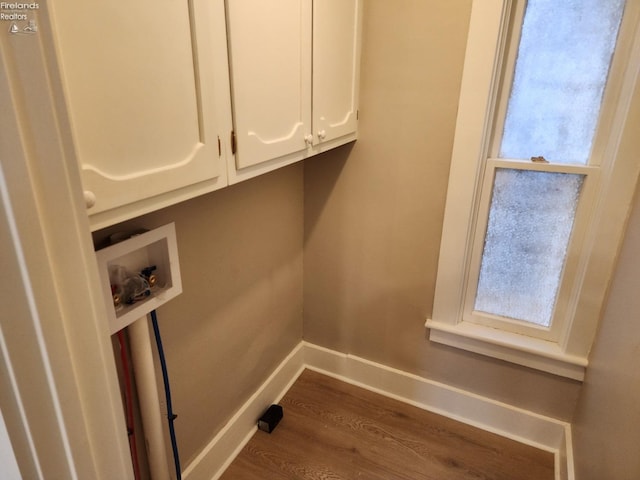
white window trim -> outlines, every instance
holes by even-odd
[[[620,93],[615,110],[608,121],[611,133],[604,147],[604,157],[613,159],[601,167],[598,197],[593,208],[591,221],[584,236],[578,276],[579,288],[575,293],[571,315],[557,341],[543,340],[486,326],[463,321],[464,299],[472,248],[476,213],[484,161],[488,157],[507,31],[512,0],[474,0],[472,8],[452,157],[432,317],[426,321],[430,340],[582,381],[621,240],[640,169],[639,156],[619,151],[632,99],[639,95],[640,37],[638,2],[628,1],[626,16],[632,15],[633,32],[629,44],[617,47],[628,49],[626,68],[620,77]]]
[[[529,161],[489,158],[485,160],[486,166],[483,182],[482,197],[477,200],[478,206],[477,222],[475,228],[475,237],[471,246],[469,268],[467,275],[465,303],[463,314],[463,320],[513,331],[547,340],[558,340],[565,326],[564,313],[569,306],[568,301],[573,286],[572,282],[561,282],[560,289],[551,327],[546,328],[526,322],[510,321],[505,318],[474,310],[475,299],[489,214],[495,171],[500,168],[512,170],[519,169],[549,173],[571,173],[584,176],[580,199],[576,210],[573,230],[568,248],[578,249],[584,234],[584,226],[589,223],[589,216],[599,182],[599,168],[590,166],[565,164],[542,164]],[[573,277],[578,270],[580,262],[580,258],[568,258],[564,265],[563,276]]]

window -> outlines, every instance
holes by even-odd
[[[632,199],[639,160],[619,158],[618,149],[640,65],[639,3],[620,0],[583,0],[579,2],[474,0],[454,144],[433,314],[427,322],[431,340],[577,379],[582,379],[625,221],[608,219],[609,209],[624,210]]]

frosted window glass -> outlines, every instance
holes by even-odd
[[[500,158],[528,159],[533,156],[542,156],[553,162],[586,164],[589,157],[603,93],[624,7],[624,0],[528,0],[524,18],[513,83],[508,105],[500,152]]]
[[[476,310],[504,317],[521,320],[543,326],[550,326],[553,309],[571,232],[577,203],[583,182],[583,175],[497,168],[496,172],[475,304]]]

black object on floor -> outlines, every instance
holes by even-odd
[[[279,423],[283,416],[283,408],[279,405],[271,405],[258,421],[258,428],[268,433],[271,433]]]

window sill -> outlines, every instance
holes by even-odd
[[[429,339],[434,342],[481,354],[579,381],[583,380],[587,363],[587,359],[565,353],[557,343],[542,340],[467,322],[461,322],[455,325],[445,322],[428,319],[425,326],[430,330]]]

